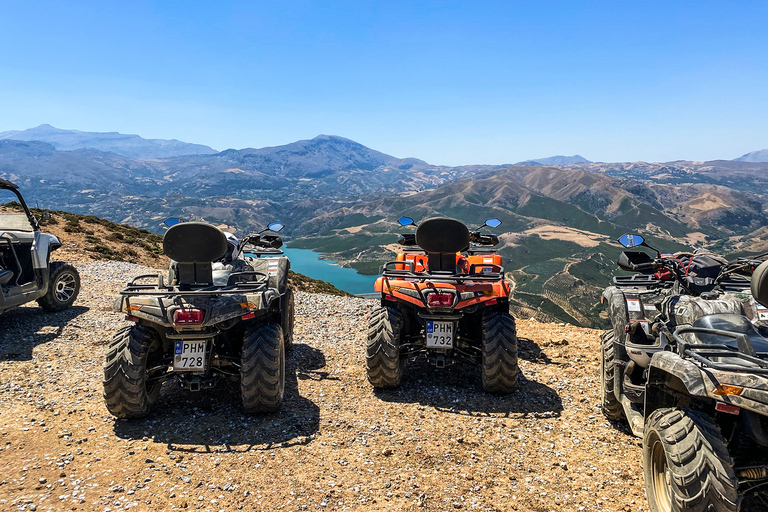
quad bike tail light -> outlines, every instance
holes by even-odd
[[[174,324],[179,325],[195,325],[202,324],[204,319],[204,311],[200,309],[188,308],[182,308],[184,309],[179,309],[174,312],[173,319]]]
[[[454,299],[454,295],[450,293],[438,293],[440,292],[427,295],[427,303],[428,307],[437,308],[448,308],[453,306]]]

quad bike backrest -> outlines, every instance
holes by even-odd
[[[223,232],[214,226],[206,223],[198,222],[187,222],[174,225],[168,229],[163,240],[163,250],[168,257],[177,262],[176,268],[179,286],[202,285],[213,285],[212,262],[222,258],[227,251],[227,241]]]
[[[456,271],[456,253],[465,250],[469,247],[470,237],[468,228],[460,221],[449,218],[434,218],[423,221],[416,230],[416,243],[428,254],[428,265],[430,271]]]
[[[752,295],[756,301],[765,306],[768,306],[768,261],[765,261],[756,268],[753,273],[751,279],[751,291]]]

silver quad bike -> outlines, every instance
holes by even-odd
[[[117,331],[108,349],[104,366],[104,396],[107,409],[118,418],[139,418],[148,414],[158,399],[162,383],[173,380],[192,392],[212,387],[222,378],[239,383],[243,406],[250,414],[278,411],[283,400],[285,380],[285,351],[291,346],[293,333],[293,294],[288,285],[289,259],[281,255],[282,240],[276,233],[284,227],[282,223],[272,223],[263,232],[246,236],[242,241],[210,224],[169,219],[163,242],[164,253],[172,259],[167,278],[161,274],[137,276],[117,296],[113,309],[134,324]]]
[[[75,267],[63,262],[50,262],[51,253],[62,246],[57,236],[42,233],[38,221],[29,209],[16,185],[4,179],[0,179],[0,204],[12,199],[18,202],[22,210],[0,205],[0,314],[28,302],[35,301],[46,311],[55,312],[64,310],[72,305],[80,291],[80,277]]]

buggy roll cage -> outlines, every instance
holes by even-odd
[[[749,337],[745,334],[717,329],[693,327],[685,327],[674,331],[673,336],[679,347],[679,351],[682,355],[690,357],[704,365],[720,371],[743,372],[762,374],[768,375],[768,361],[757,357],[758,355],[768,357],[768,353],[756,353]],[[688,333],[697,334],[708,334],[727,337],[736,340],[739,348],[721,344],[688,343],[679,335]],[[759,367],[735,364],[728,364],[712,361],[713,357],[724,357],[741,359]]]
[[[23,197],[19,191],[17,185],[7,180],[0,178],[0,190],[8,190],[13,193],[17,198],[32,226],[34,231],[39,231],[40,227],[37,218],[32,214]]]

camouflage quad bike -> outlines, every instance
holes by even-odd
[[[768,330],[764,325],[768,315],[768,262],[745,259],[719,265],[715,278],[692,276],[692,267],[702,276],[716,271],[705,263],[670,257],[645,258],[627,250],[620,259],[620,267],[644,272],[656,278],[670,271],[676,283],[670,287],[678,293],[670,293],[654,304],[655,314],[647,314],[647,319],[629,318],[619,338],[612,329],[603,335],[603,411],[610,420],[626,417],[634,434],[643,438],[643,467],[646,493],[652,511],[727,511],[768,509],[768,426]],[[646,312],[646,305],[657,297],[647,292],[634,296],[635,289],[623,287],[628,312]],[[618,316],[615,306],[619,286],[606,289],[613,320]],[[642,245],[642,238],[631,234],[624,246]],[[631,302],[639,300],[639,308]]]
[[[172,379],[191,392],[212,387],[222,378],[239,382],[244,409],[252,414],[279,410],[283,399],[285,379],[285,351],[291,346],[293,333],[293,295],[287,284],[289,261],[278,249],[283,243],[278,235],[260,233],[247,236],[241,242],[210,224],[169,219],[171,226],[163,238],[164,253],[172,259],[167,282],[161,274],[137,276],[116,298],[114,309],[135,324],[118,331],[108,349],[104,369],[104,396],[107,409],[118,418],[138,418],[148,414],[159,396],[162,383]],[[284,227],[279,223],[271,223],[268,229],[277,232]],[[255,257],[245,257],[246,245]],[[265,255],[279,255],[272,258],[261,258]]]
[[[21,212],[0,208],[0,314],[23,304],[36,300],[44,310],[52,312],[61,311],[71,306],[78,295],[80,288],[80,275],[74,267],[64,262],[50,262],[51,253],[62,246],[59,239],[53,235],[42,233],[38,221],[31,212],[16,185],[4,179],[0,179],[0,191],[9,191],[21,206]]]
[[[496,227],[502,223],[497,219],[490,219],[473,233],[457,219],[435,218],[422,221],[415,234],[402,234],[398,242],[406,248],[395,260],[384,264],[382,276],[375,282],[375,290],[381,293],[381,306],[373,311],[370,317],[366,353],[367,380],[376,388],[393,388],[399,386],[404,372],[404,363],[408,358],[424,354],[438,369],[450,365],[459,357],[481,365],[482,387],[488,392],[502,394],[510,393],[516,388],[518,377],[517,342],[515,322],[509,311],[510,286],[505,280],[501,257],[491,248],[499,243],[496,235],[480,234],[480,229],[487,226]],[[403,226],[415,224],[411,218],[403,217],[398,221]]]

